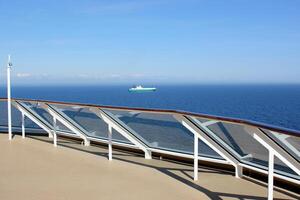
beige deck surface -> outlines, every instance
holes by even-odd
[[[99,199],[103,200],[110,199],[128,199],[132,200],[139,199],[147,200],[160,199],[184,200],[201,199],[265,199],[267,191],[266,186],[244,179],[237,179],[233,175],[217,171],[199,168],[199,181],[195,182],[192,179],[193,170],[192,166],[185,165],[156,159],[148,160],[138,156],[121,152],[114,152],[114,161],[108,161],[106,157],[107,149],[99,147],[85,147],[70,141],[59,140],[59,146],[55,148],[46,137],[32,137],[23,139],[19,136],[15,136],[12,141],[8,141],[6,134],[0,134],[0,200],[19,199],[41,200],[52,199]],[[290,196],[282,192],[276,191],[274,196],[280,199],[296,199],[295,195]]]

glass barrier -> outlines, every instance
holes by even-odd
[[[88,136],[103,139],[108,139],[108,125],[94,113],[90,111],[88,107],[77,106],[73,106],[56,104],[49,104],[54,108],[55,108],[66,115],[68,117],[72,120],[78,124],[87,132]],[[115,141],[122,142],[130,144],[132,144],[131,142],[124,137],[119,133],[113,129],[112,135],[112,139]]]
[[[128,109],[127,110],[102,108],[101,110],[111,117],[114,121],[127,130],[137,138],[138,138],[151,148],[193,155],[194,151],[194,135],[169,113],[140,111],[132,110]],[[268,150],[253,138],[252,134],[248,132],[247,125],[235,123],[213,120],[206,118],[187,116],[190,120],[216,142],[235,157],[242,163],[262,169],[267,170],[268,166]],[[108,125],[86,106],[70,105],[53,103],[48,105],[67,120],[76,126],[90,137],[98,138],[107,140],[108,134]],[[262,131],[273,141],[279,145],[296,160],[300,162],[300,137],[280,133],[264,129],[257,129],[257,131]],[[52,127],[53,122],[53,118],[43,106],[38,101],[18,101],[21,105],[38,118]],[[293,171],[275,156],[275,162],[274,167],[276,173],[294,178],[300,180],[300,176]],[[0,131],[7,131],[7,102],[4,100],[0,102]],[[223,159],[207,145],[199,140],[199,155],[212,158]],[[12,105],[12,119],[13,131],[21,132],[21,112]],[[29,132],[44,132],[42,129],[28,118],[26,118],[25,125],[27,130],[32,130]],[[114,141],[132,144],[129,140],[113,129],[112,137]],[[73,133],[59,121],[57,121],[57,130],[64,132]]]
[[[42,107],[40,103],[36,102],[23,102],[20,104],[27,106],[25,107],[31,111],[31,113],[32,113],[38,116],[48,124],[52,127],[53,125],[53,117]],[[57,119],[56,126],[56,130],[64,132],[71,133],[71,134],[74,133],[70,130],[59,121]]]
[[[293,136],[276,132],[275,131],[271,131],[264,129],[262,129],[265,133],[272,138],[275,142],[281,146],[292,156],[299,162],[300,162],[300,137]]]
[[[132,111],[115,110],[109,109],[102,109],[107,113],[114,116],[116,118],[125,126],[133,130],[136,135],[144,141],[145,141],[148,146],[152,148],[161,149],[176,152],[191,154],[193,154],[194,148],[194,138],[193,134],[177,121],[172,115],[168,114],[150,113],[146,112]],[[199,154],[202,156],[223,159],[209,147],[204,143],[200,141],[199,144]]]
[[[7,102],[5,101],[1,101],[0,103],[1,115],[0,124],[3,126],[7,126],[8,122],[7,113]],[[21,127],[21,114],[16,108],[12,106],[11,117],[12,115],[12,126],[15,127]]]
[[[12,124],[12,128],[13,132],[14,130],[16,131],[20,129],[22,125],[22,116],[20,111],[13,106],[11,108]],[[8,121],[7,116],[7,102],[5,101],[0,101],[0,108],[1,112],[0,125],[1,126],[7,130]],[[34,130],[41,131],[42,129],[28,118],[26,118],[25,121],[25,127]]]
[[[267,169],[268,165],[268,150],[256,140],[252,136],[247,130],[245,125],[235,124],[233,123],[213,121],[211,123],[207,122],[202,123],[196,117],[196,124],[212,137],[220,144],[231,152],[236,155],[240,162],[261,168]],[[287,174],[300,180],[300,176],[297,176],[296,173],[289,168],[283,163],[279,159],[275,159],[274,167],[277,172],[281,174]]]
[[[279,159],[275,156],[274,161],[274,165],[275,173],[276,173],[286,176],[296,179],[300,180],[300,175],[299,175],[296,173],[289,167],[285,164]]]
[[[0,126],[7,127],[8,122],[7,117],[7,102],[5,100],[1,100],[0,103]]]

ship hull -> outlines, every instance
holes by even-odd
[[[156,88],[131,88],[127,91],[136,93],[143,92],[152,92],[156,91]]]

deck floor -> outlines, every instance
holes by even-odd
[[[147,200],[160,199],[170,199],[174,200],[181,199],[198,199],[266,199],[267,189],[265,185],[249,180],[236,178],[231,174],[220,171],[214,171],[204,168],[199,167],[199,181],[195,182],[192,180],[193,170],[192,166],[157,159],[147,160],[137,155],[114,151],[112,162],[107,160],[107,148],[91,146],[85,147],[72,141],[59,139],[59,146],[54,148],[49,138],[40,136],[30,136],[23,140],[20,136],[14,136],[13,140],[9,141],[6,134],[0,134],[0,199],[28,199],[32,200],[37,199],[61,199],[63,200],[70,199],[74,200],[79,199],[128,199],[132,200],[139,199]],[[297,199],[297,196],[288,193],[284,191],[278,190],[274,194],[277,199]]]

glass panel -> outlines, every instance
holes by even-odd
[[[0,106],[1,113],[0,124],[7,127],[8,126],[7,111],[7,101],[1,101]],[[12,118],[12,126],[19,127],[21,127],[21,113],[13,106],[12,105],[12,110],[11,114]]]
[[[222,145],[226,148],[235,153],[242,162],[248,164],[267,169],[268,165],[268,150],[252,137],[246,129],[244,125],[235,124],[223,122],[217,122],[204,127],[203,130],[208,129],[207,133],[209,133],[213,137]],[[282,163],[279,159],[275,159],[275,168],[278,173],[284,174],[288,174],[294,178],[296,174],[292,170]]]
[[[26,133],[27,135],[40,134],[44,134],[45,136],[49,134],[42,129],[36,128],[26,128]],[[22,132],[22,128],[20,127],[12,127],[12,130],[13,134],[21,134]],[[8,127],[6,126],[0,126],[0,133],[7,133],[8,131]]]
[[[12,123],[12,127],[21,127],[22,123],[22,121],[21,112],[13,106],[11,108]],[[7,102],[5,101],[0,103],[1,115],[0,124],[7,127],[8,126],[7,111]],[[26,119],[25,124],[26,128],[29,128],[40,129],[40,127],[34,123],[29,119]]]
[[[289,176],[296,179],[300,180],[300,175],[296,174],[293,170],[286,165],[279,159],[275,156],[274,163],[274,168],[276,173],[281,174],[287,176]]]
[[[299,137],[289,135],[263,129],[263,131],[280,145],[290,154],[297,160],[300,162],[300,134]]]
[[[0,125],[3,126],[7,126],[7,102],[5,101],[0,101],[0,112],[1,110],[0,115]]]
[[[251,136],[247,131],[243,125],[234,124],[222,122],[217,122],[206,126],[202,126],[203,129],[213,137],[221,144],[226,147],[231,149],[231,152],[234,152],[236,156],[248,162],[252,162],[260,164],[265,160],[263,155],[268,155],[268,151]]]
[[[198,120],[202,123],[206,122],[211,121],[211,120],[203,118],[198,118]]]
[[[194,143],[194,139],[193,134],[189,131],[170,114],[165,114],[151,113],[135,111],[122,111],[118,110],[104,109],[108,114],[112,115],[120,121],[123,125],[128,127],[129,131],[131,129],[136,136],[146,142],[146,144],[152,148],[155,148],[173,151],[183,153],[193,154]],[[199,142],[199,152],[201,156],[211,157],[221,159],[223,159],[203,142]]]
[[[76,106],[71,106],[55,104],[51,104],[51,106],[57,109],[63,113],[72,120],[81,126],[90,137],[95,137],[105,139],[109,138],[108,137],[108,125],[101,119],[96,115],[89,110],[90,109],[86,107]],[[116,141],[128,143],[132,143],[124,137],[119,133],[113,129],[112,135],[112,139]]]
[[[24,104],[28,107],[25,107],[31,110],[30,111],[38,116],[48,124],[52,127],[53,125],[53,117],[42,107],[41,106],[38,102],[32,103],[34,102],[23,102],[23,106]],[[59,121],[57,119],[56,127],[58,131],[66,132],[70,133],[74,133],[70,130]],[[32,122],[32,123],[36,124],[33,122]],[[27,128],[27,123],[26,126]]]
[[[1,109],[0,116],[0,131],[3,132],[7,132],[8,130],[7,110],[7,102],[5,101],[0,101],[0,111]],[[21,131],[21,112],[13,106],[12,107],[12,131],[15,133],[20,133]],[[40,127],[30,120],[31,119],[26,118],[25,121],[25,125],[26,129],[30,134],[33,133],[45,133]]]

